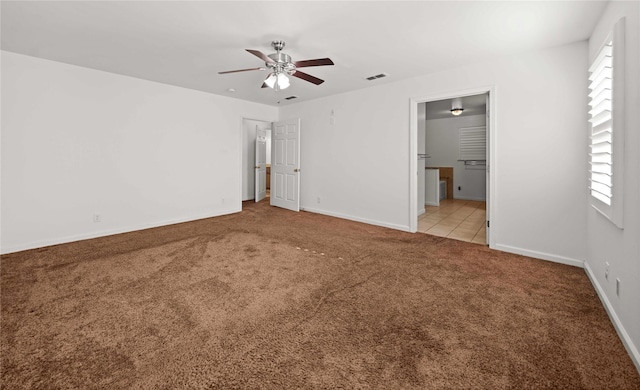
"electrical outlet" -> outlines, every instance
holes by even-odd
[[[608,279],[609,273],[609,266],[610,266],[609,262],[605,262],[605,279],[609,280]]]
[[[101,222],[101,215],[99,214],[94,214],[93,217],[93,222],[96,223]]]
[[[321,202],[321,198],[319,195],[317,198],[317,203],[320,204]]]
[[[616,295],[619,296],[620,296],[621,283],[620,278],[616,278]]]

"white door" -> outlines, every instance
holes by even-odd
[[[300,190],[300,144],[299,140],[300,134],[300,119],[298,118],[278,122],[274,122],[272,130],[271,183],[270,205],[280,207],[299,212],[300,204],[299,194]]]
[[[266,196],[266,130],[260,129],[256,125],[256,137],[255,160],[255,203],[263,200]]]
[[[490,207],[489,209],[490,201],[490,155],[489,157],[490,148],[490,93],[487,93],[486,96],[486,158],[486,199],[486,240],[486,244],[489,245],[490,243],[490,219],[489,221],[490,213]]]

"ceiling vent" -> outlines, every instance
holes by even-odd
[[[380,74],[375,75],[368,77],[367,77],[364,79],[371,81],[381,78],[383,78],[388,76],[390,75],[386,73],[382,73]]]
[[[298,96],[292,95],[293,96],[286,97],[285,100],[290,100],[298,98]]]

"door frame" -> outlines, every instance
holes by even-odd
[[[410,98],[410,132],[409,187],[409,218],[410,232],[414,233],[417,232],[418,219],[418,208],[417,204],[418,192],[418,136],[418,105],[421,103],[426,103],[435,101],[489,93],[489,123],[487,124],[489,128],[489,143],[487,146],[487,151],[489,155],[487,166],[489,181],[488,185],[489,197],[487,200],[487,221],[495,220],[494,216],[496,212],[496,193],[495,189],[496,175],[495,171],[496,147],[496,132],[497,128],[496,119],[497,118],[496,89],[493,85],[468,89],[452,91]],[[488,232],[489,242],[489,247],[493,248],[495,244],[495,234]]]
[[[238,191],[237,211],[242,211],[243,195],[243,182],[245,175],[243,168],[244,150],[244,143],[245,139],[244,132],[244,128],[245,120],[256,121],[262,122],[269,123],[269,127],[273,123],[277,121],[277,119],[270,119],[257,118],[245,116],[241,116],[239,123],[238,140],[239,152],[238,161],[239,165],[238,170],[240,181],[239,179],[238,186],[239,184]]]

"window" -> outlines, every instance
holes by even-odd
[[[623,169],[624,135],[623,119],[624,51],[624,19],[615,24],[614,30],[607,38],[596,56],[589,69],[589,113],[590,131],[589,174],[591,201],[592,206],[619,227],[623,227],[622,209],[623,203]]]

